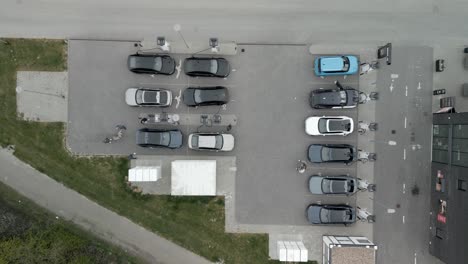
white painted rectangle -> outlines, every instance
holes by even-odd
[[[287,261],[287,249],[283,241],[277,241],[277,245],[278,259],[281,261]]]

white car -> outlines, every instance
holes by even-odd
[[[354,128],[354,123],[352,118],[345,116],[323,116],[321,117],[313,116],[305,119],[305,130],[308,135],[314,135],[312,136],[320,135],[324,136],[331,135],[340,135],[345,136],[353,132]]]
[[[233,135],[229,134],[215,133],[191,133],[188,138],[188,145],[190,149],[198,150],[221,151],[232,151],[234,147],[234,139]]]
[[[172,92],[168,90],[164,89],[158,89],[136,88],[128,88],[125,94],[125,99],[126,103],[130,106],[152,106],[167,107],[172,104]]]

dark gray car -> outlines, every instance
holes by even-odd
[[[354,223],[356,220],[356,209],[348,205],[341,204],[337,205],[330,205],[328,204],[324,205],[316,204],[312,204],[307,207],[306,213],[309,223],[314,224],[341,224],[348,225]]]
[[[357,192],[357,179],[353,177],[345,175],[339,176],[326,176],[312,175],[309,179],[309,189],[312,194],[334,194],[351,195]]]
[[[128,55],[127,65],[130,71],[137,73],[156,74],[171,75],[175,72],[175,68],[176,64],[173,58],[167,55],[154,55],[138,54]]]
[[[196,106],[211,105],[221,105],[226,104],[229,100],[229,96],[227,88],[220,86],[214,87],[190,87],[185,90],[183,94],[183,102],[188,106],[192,106],[192,107]]]
[[[184,62],[184,72],[188,75],[194,77],[198,76],[201,77],[218,77],[222,78],[227,77],[230,73],[231,69],[229,64],[227,60],[223,58],[211,58],[193,57],[191,58],[187,58]]]
[[[183,136],[180,130],[161,130],[145,128],[137,131],[136,136],[136,142],[138,146],[149,148],[155,148],[159,147],[175,149],[181,147],[183,140]]]
[[[349,164],[357,159],[357,150],[354,146],[346,144],[311,144],[308,149],[308,158],[310,162],[317,163],[329,163],[329,162]]]
[[[359,92],[355,89],[348,87],[347,88],[325,89],[317,89],[312,91],[310,95],[309,100],[311,107],[318,109],[329,109],[350,108],[354,108],[359,102]],[[342,87],[338,82],[339,87]]]

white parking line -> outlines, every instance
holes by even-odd
[[[421,88],[421,84],[422,83],[418,82],[418,86],[417,89],[420,90]]]
[[[406,160],[406,149],[405,147],[403,154],[403,159]]]
[[[404,224],[405,222],[405,216],[403,214],[402,221]]]
[[[404,128],[407,128],[407,117],[405,117],[404,120]]]
[[[405,95],[408,96],[408,86],[405,86]]]
[[[414,264],[417,264],[417,254],[415,251],[414,256]]]
[[[406,185],[404,182],[403,184],[403,194],[405,194],[406,189]]]
[[[177,72],[176,77],[176,79],[178,79],[180,75],[182,63],[182,61],[183,60],[179,59],[179,62],[177,66],[176,67]]]

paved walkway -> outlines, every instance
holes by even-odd
[[[120,246],[136,254],[151,263],[210,263],[207,260],[135,224],[129,220],[91,201],[85,197],[57,182],[16,158],[12,153],[5,149],[0,149],[0,180],[31,200],[53,212],[64,219],[70,220],[87,230],[104,239]]]

